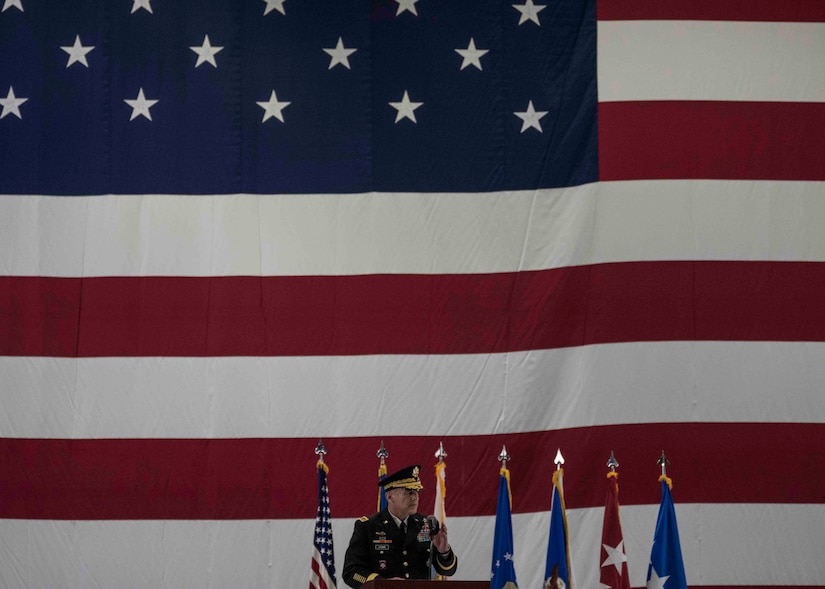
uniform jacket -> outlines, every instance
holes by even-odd
[[[417,514],[409,516],[407,523],[408,527],[406,537],[402,537],[401,532],[387,509],[367,517],[363,517],[355,522],[353,534],[346,552],[343,571],[343,580],[351,587],[357,589],[364,583],[375,578],[387,578],[398,577],[412,579],[430,579],[430,568],[429,564],[431,543],[428,525],[424,516]],[[435,557],[434,568],[438,574],[450,576],[455,573],[457,566],[457,559],[451,548],[446,555],[441,555],[434,549]]]

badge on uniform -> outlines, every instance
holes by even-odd
[[[423,525],[416,538],[418,542],[427,542],[431,541],[430,533],[430,529],[428,524],[426,520],[423,523]]]
[[[387,561],[384,560],[380,560],[378,564],[378,568],[382,571],[387,570]]]
[[[378,552],[382,552],[390,550],[392,542],[392,540],[385,538],[378,538],[380,539],[373,540],[374,550]]]

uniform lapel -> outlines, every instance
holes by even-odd
[[[401,533],[398,526],[387,509],[386,509],[381,512],[380,523],[381,530],[386,533],[387,537],[397,539],[401,538]]]
[[[416,519],[411,515],[407,520],[407,533],[403,543],[405,547],[411,543],[417,536],[419,532],[420,527]]]

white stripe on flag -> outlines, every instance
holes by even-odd
[[[388,403],[408,418],[393,428],[393,435],[467,435],[547,430],[597,425],[684,421],[731,422],[810,422],[821,405],[821,383],[825,381],[825,343],[816,342],[645,342],[588,346],[505,354],[450,356],[378,356],[250,358],[116,358],[70,359],[39,357],[0,357],[5,389],[0,416],[0,438],[222,438],[253,437],[315,437],[319,430],[335,436],[385,436],[381,423],[382,407]]]
[[[553,268],[611,262],[655,260],[706,260],[825,261],[825,233],[820,229],[825,213],[822,182],[730,181],[613,181],[564,189],[479,194],[391,194],[259,196],[118,196],[65,198],[24,196],[0,196],[0,276],[209,276],[348,275],[378,273],[484,273]]]
[[[820,66],[825,52],[825,23],[791,23],[657,20],[635,21],[599,21],[598,26],[598,78],[600,102],[648,100],[723,100],[789,102],[825,102],[825,70]]]

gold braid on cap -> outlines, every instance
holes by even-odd
[[[412,477],[392,481],[384,485],[385,490],[388,490],[396,488],[403,488],[415,490],[423,490],[423,485],[420,480],[419,475],[419,468],[415,467],[412,472]]]

